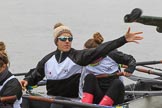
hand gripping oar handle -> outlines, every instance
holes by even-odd
[[[3,96],[5,97],[0,97],[0,102],[6,102],[7,101],[16,100],[18,98],[15,96]]]

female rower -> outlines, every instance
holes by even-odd
[[[123,103],[124,99],[124,85],[121,79],[119,76],[109,77],[111,78],[105,77],[104,78],[104,74],[112,74],[120,72],[120,68],[118,64],[124,64],[128,66],[129,67],[124,70],[124,74],[127,76],[131,75],[134,71],[136,66],[136,60],[131,55],[125,54],[121,52],[116,49],[107,54],[105,57],[101,57],[93,62],[87,66],[86,65],[86,70],[83,74],[82,72],[81,80],[82,78],[81,82],[83,82],[83,91],[82,102],[87,103],[93,103],[102,105],[106,105],[110,106]],[[103,41],[104,40],[100,33],[98,32],[94,34],[92,39],[87,40],[84,45],[85,48],[87,49],[91,48],[95,48],[99,46]],[[84,82],[82,81],[84,78]]]
[[[5,50],[5,44],[2,42],[0,42],[0,48],[3,48],[0,51],[0,98],[11,96],[16,97],[14,98],[9,100],[3,101],[1,102],[0,100],[0,108],[21,108],[20,106],[22,99],[21,100],[22,92],[21,86],[19,82],[12,74],[9,70],[8,67],[9,62],[8,57]]]

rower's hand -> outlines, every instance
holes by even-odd
[[[26,86],[28,85],[28,81],[24,80],[21,80],[20,83],[23,91],[26,91]]]
[[[125,37],[127,42],[131,42],[140,43],[136,41],[138,40],[142,40],[143,38],[143,37],[138,35],[138,34],[142,34],[144,32],[133,32],[135,33],[131,32],[130,33],[130,28],[129,26],[127,33],[126,31]]]
[[[127,77],[131,76],[132,74],[133,73],[123,72],[123,75]]]

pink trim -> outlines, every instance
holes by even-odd
[[[114,102],[109,96],[105,95],[100,102],[99,105],[111,106],[115,103]]]
[[[88,103],[92,104],[93,102],[93,98],[94,98],[93,94],[88,93],[84,92],[83,95],[83,96],[81,100],[83,103]]]

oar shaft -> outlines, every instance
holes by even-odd
[[[156,70],[161,71],[162,71],[162,69],[157,68],[149,66],[143,65],[142,66],[144,67]]]
[[[151,70],[147,70],[142,68],[136,68],[136,70],[142,72],[146,73],[151,74]]]
[[[118,72],[116,73],[110,74],[106,74],[96,75],[97,78],[103,78],[110,77],[121,76],[125,74],[122,72]]]
[[[13,73],[14,76],[22,76],[28,74],[26,73]]]
[[[146,65],[161,64],[162,62],[162,60],[158,61],[150,61],[138,62],[136,64],[137,66]]]
[[[136,70],[142,72],[155,75],[162,76],[162,73],[156,72],[154,71],[141,68],[136,68]]]
[[[54,101],[54,99],[50,98],[44,98],[40,96],[24,96],[22,97],[26,98],[30,100],[41,101],[51,103],[55,102]]]
[[[140,72],[151,74],[161,76],[162,78],[162,73],[157,72],[150,70],[149,70],[142,68],[138,68],[137,66],[136,70]],[[127,68],[129,66],[123,65],[122,66],[123,68]]]

